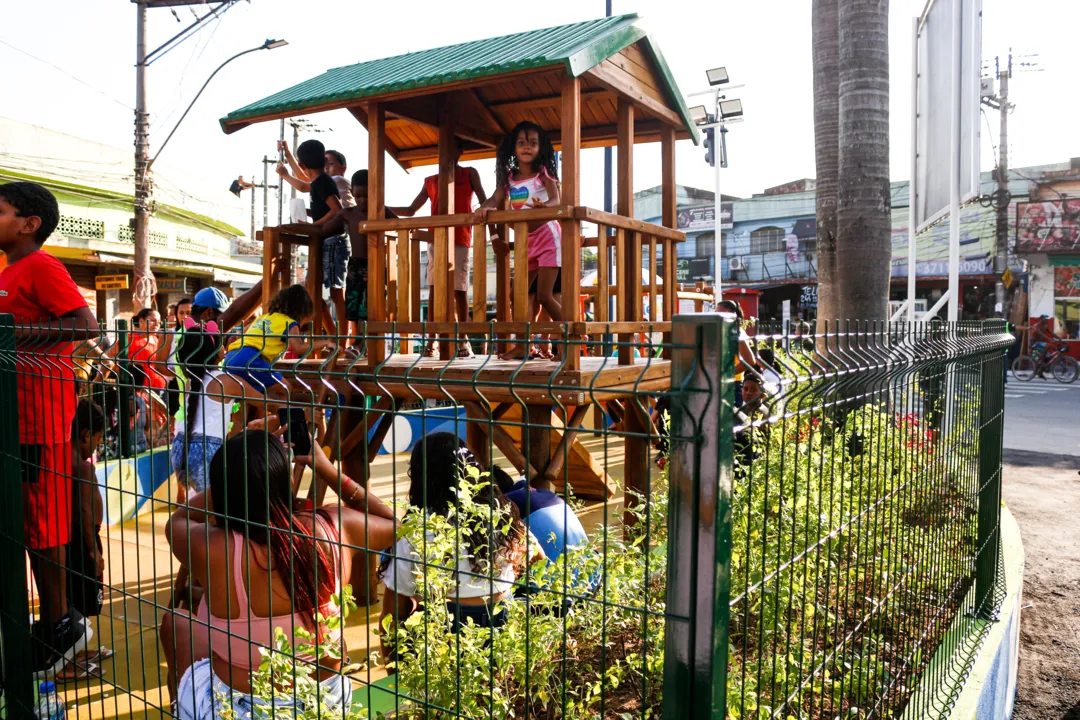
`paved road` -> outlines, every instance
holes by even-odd
[[[1010,449],[1061,455],[1080,455],[1080,380],[1071,385],[1063,385],[1054,381],[1033,380],[1025,383],[1010,378],[1005,388],[1006,406],[1004,447]]]
[[[1080,717],[1080,600],[1080,523],[1076,522],[1080,507],[1080,383],[1064,386],[1054,381],[1033,380],[1025,384],[1011,378],[1006,386],[1004,496],[1019,524],[1025,548],[1024,609],[1021,616],[1021,645],[1018,695],[1014,716],[1016,720],[1075,720]]]

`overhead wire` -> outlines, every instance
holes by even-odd
[[[49,66],[73,80],[126,109],[134,111],[133,107],[110,95],[106,92],[85,81],[59,66],[49,61],[32,54],[16,46],[5,40],[0,39],[0,43],[32,59]]]

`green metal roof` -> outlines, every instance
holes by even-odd
[[[411,89],[433,87],[460,80],[500,75],[517,71],[564,65],[571,74],[578,76],[633,43],[643,40],[650,50],[661,77],[666,84],[671,106],[678,112],[695,143],[699,140],[697,131],[669,68],[636,14],[627,14],[442,47],[336,68],[232,112],[219,122],[227,133],[273,114],[308,111],[314,107],[385,95]]]

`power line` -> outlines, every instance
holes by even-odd
[[[48,61],[34,55],[0,38],[0,43],[18,52],[39,62],[49,66],[70,78],[117,104],[129,110],[134,110],[134,108],[119,100],[100,89],[77,77],[66,70]]]

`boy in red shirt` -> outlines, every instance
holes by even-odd
[[[66,549],[71,532],[71,427],[78,403],[71,354],[72,341],[99,337],[97,320],[63,264],[40,249],[59,222],[57,200],[42,186],[26,181],[0,185],[0,250],[6,254],[7,267],[0,273],[0,314],[13,314],[16,325],[16,361],[20,446],[24,503],[24,527],[31,568],[40,596],[40,622],[35,623],[32,664],[39,677],[57,672],[84,647],[91,633],[84,617],[68,606]]]

